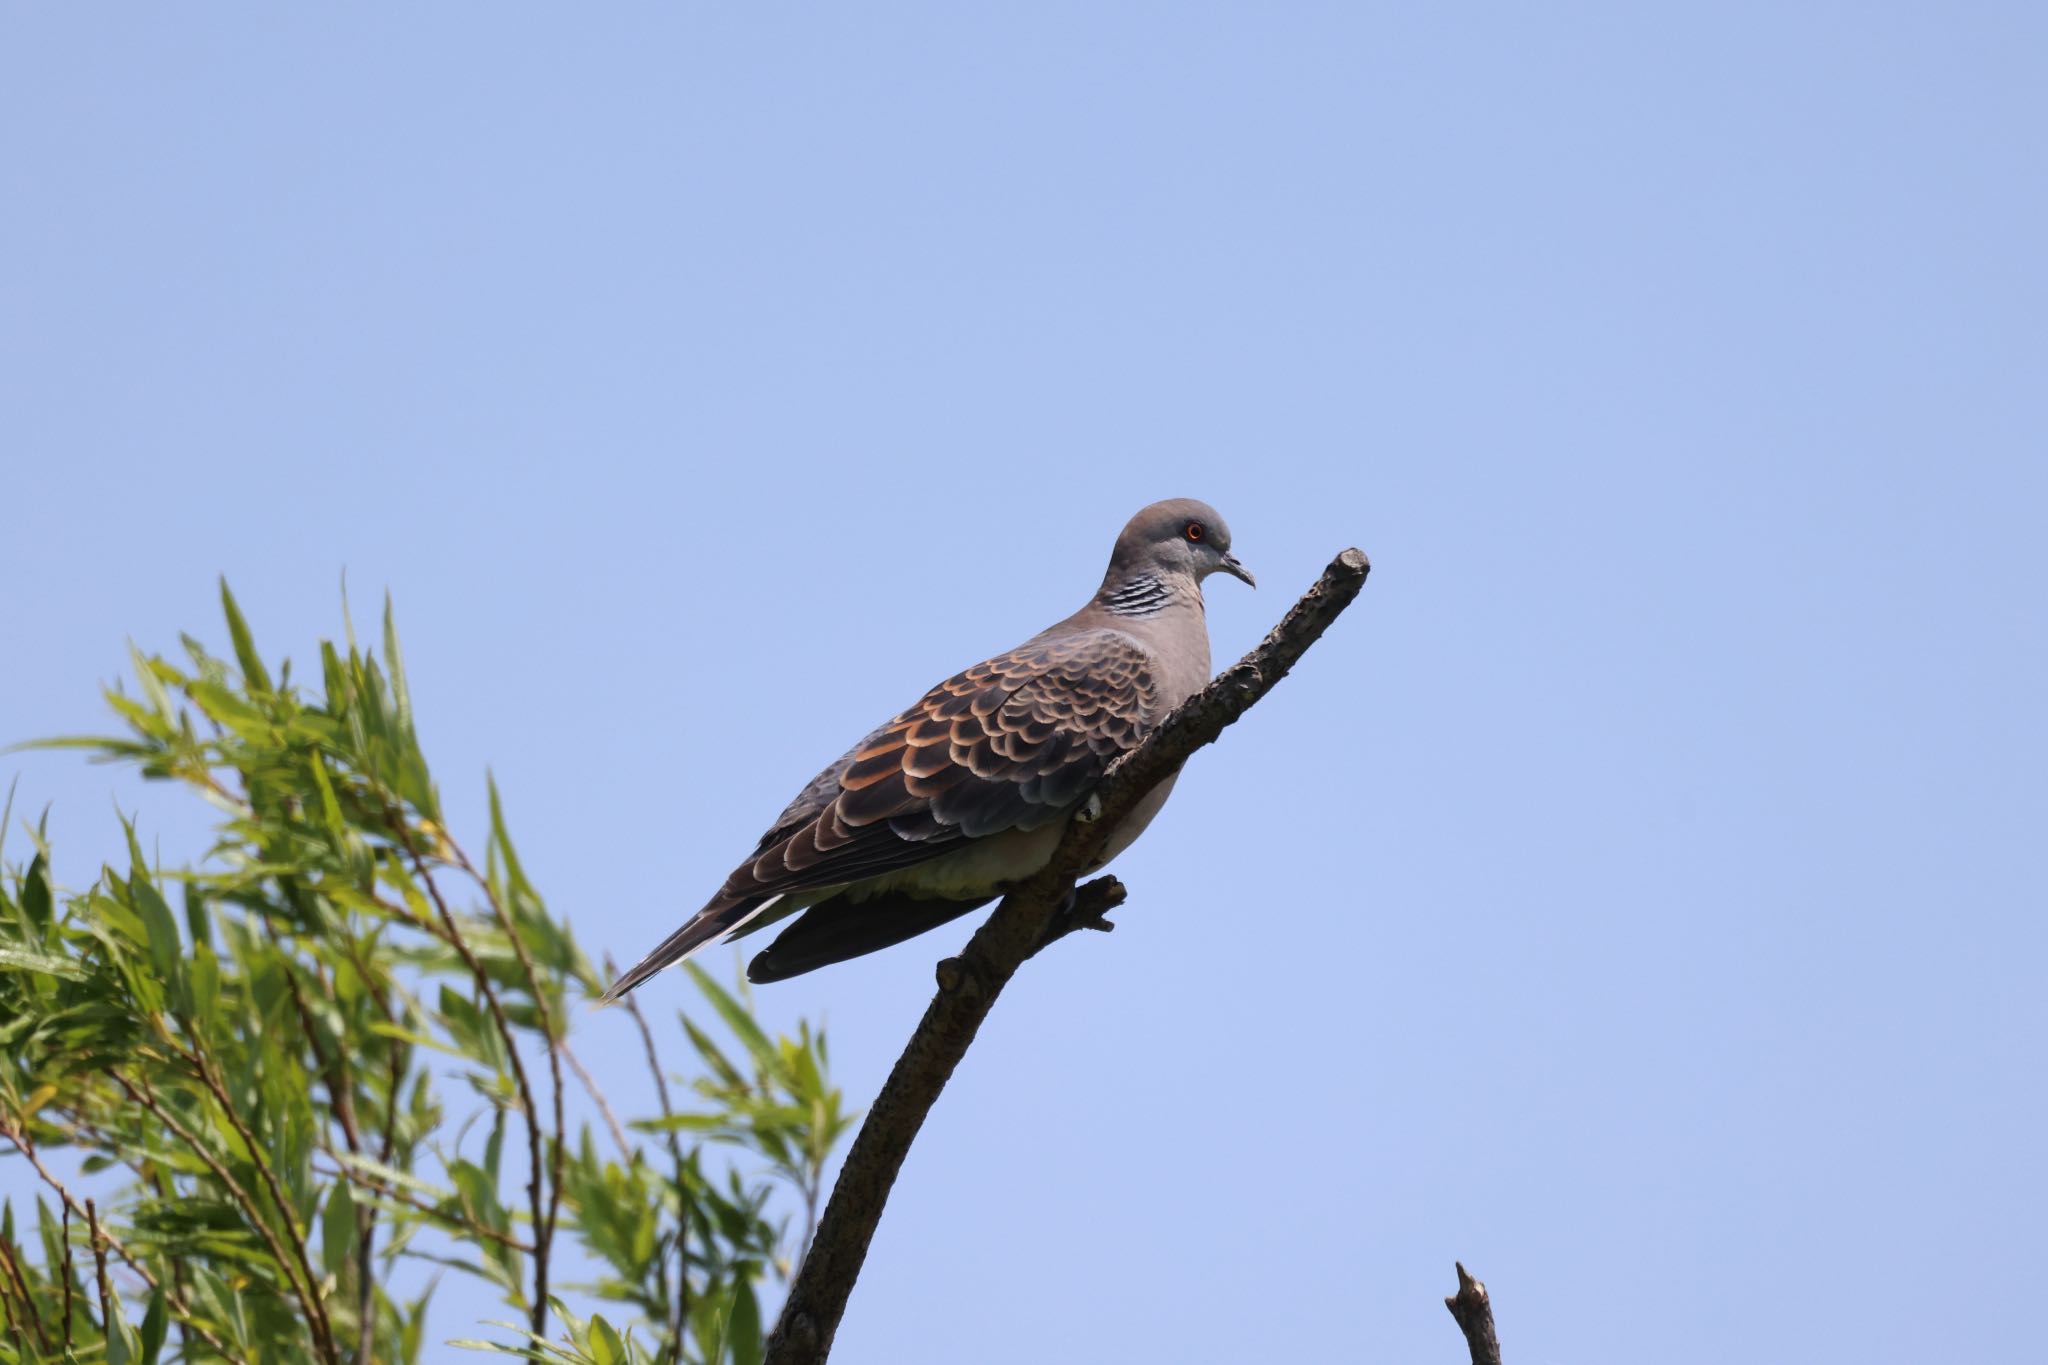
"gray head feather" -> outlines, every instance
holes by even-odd
[[[1160,501],[1143,508],[1127,523],[1118,538],[1104,582],[1105,592],[1147,576],[1190,578],[1197,583],[1216,572],[1225,572],[1255,587],[1253,576],[1230,552],[1231,538],[1228,526],[1214,508],[1199,500],[1182,498]]]

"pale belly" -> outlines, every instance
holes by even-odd
[[[1013,831],[980,839],[957,852],[876,878],[853,889],[852,899],[884,891],[903,890],[922,895],[961,900],[992,896],[1043,868],[1054,852],[1068,822],[1062,820],[1033,831]],[[1175,773],[1146,794],[1111,834],[1101,857],[1088,871],[1100,870],[1134,842],[1162,808],[1178,777]]]

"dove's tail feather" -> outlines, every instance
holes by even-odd
[[[681,963],[722,936],[740,931],[757,918],[775,908],[785,897],[779,894],[756,900],[744,900],[728,905],[709,908],[695,916],[654,948],[636,965],[621,975],[604,994],[600,1003],[605,1005],[615,1004],[627,994],[663,969]]]
[[[922,897],[896,890],[858,900],[842,895],[813,904],[748,964],[748,980],[757,984],[779,981],[893,945],[987,905],[993,896],[960,900]]]

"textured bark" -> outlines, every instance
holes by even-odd
[[[1460,1287],[1456,1295],[1446,1297],[1445,1304],[1465,1335],[1473,1365],[1502,1365],[1500,1348],[1497,1337],[1488,1293],[1484,1284],[1471,1276],[1460,1262],[1455,1267]]]
[[[1311,588],[1257,647],[1177,708],[1131,752],[1117,761],[1067,830],[1047,867],[1010,892],[959,955],[937,964],[939,989],[871,1107],[854,1142],[766,1350],[765,1365],[807,1365],[825,1360],[895,1178],[926,1116],[1012,973],[1032,953],[1073,929],[1109,927],[1101,915],[1123,901],[1123,886],[1107,876],[1075,889],[1077,875],[1098,860],[1110,832],[1150,790],[1265,695],[1360,592],[1371,567],[1363,552],[1351,548],[1338,555]]]

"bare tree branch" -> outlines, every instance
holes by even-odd
[[[1502,1365],[1500,1348],[1495,1329],[1489,1296],[1484,1284],[1470,1275],[1460,1262],[1455,1264],[1459,1285],[1457,1294],[1446,1297],[1445,1304],[1466,1337],[1473,1365]]]
[[[556,1043],[556,1049],[568,1063],[573,1073],[597,1107],[624,1161],[631,1163],[635,1150],[614,1111],[594,1078],[580,1060],[564,1037]],[[565,1144],[557,1143],[558,1149]]]
[[[1112,765],[1098,789],[1069,825],[1047,867],[1012,890],[958,956],[938,964],[939,989],[869,1111],[851,1148],[822,1220],[766,1348],[765,1365],[810,1365],[825,1360],[895,1178],[922,1123],[1006,983],[1025,958],[1072,928],[1107,926],[1101,914],[1121,900],[1122,887],[1109,877],[1074,892],[1077,876],[1098,861],[1110,833],[1145,795],[1265,695],[1358,594],[1371,568],[1361,550],[1343,551],[1260,645],[1177,708],[1131,752]]]
[[[690,1291],[688,1249],[691,1209],[686,1163],[676,1128],[670,1126],[665,1129],[665,1140],[673,1162],[675,1188],[679,1214],[673,1249],[677,1263],[677,1283],[674,1297],[669,1305],[668,1342],[680,1361]],[[654,1081],[663,1119],[673,1119],[674,1111],[666,1078],[659,1060],[654,1035],[635,996],[628,994],[625,1004],[639,1031],[650,1071]],[[612,980],[618,977],[617,964],[607,955],[605,962],[606,973]]]

